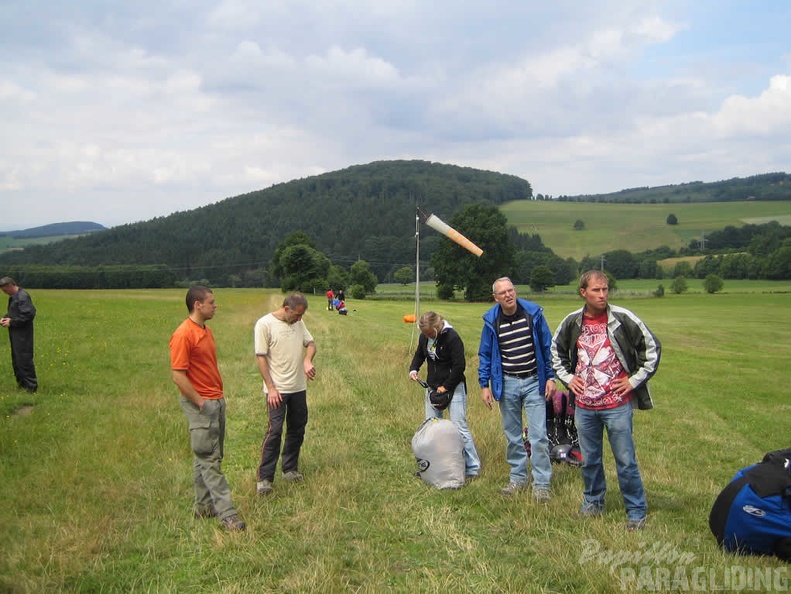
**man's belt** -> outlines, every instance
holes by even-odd
[[[504,375],[521,379],[526,379],[537,375],[537,370],[528,372],[514,373],[504,372]]]

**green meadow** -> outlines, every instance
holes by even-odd
[[[498,492],[509,480],[498,411],[485,408],[477,384],[477,347],[485,304],[437,301],[427,294],[420,308],[437,310],[455,326],[467,344],[468,420],[484,465],[481,477],[459,490],[437,491],[415,478],[411,438],[423,419],[422,391],[406,375],[418,333],[401,318],[414,310],[414,287],[392,288],[395,299],[350,300],[348,318],[324,310],[325,298],[312,296],[305,321],[317,340],[317,380],[309,385],[310,420],[301,459],[305,482],[290,485],[276,478],[274,495],[257,499],[254,480],[267,416],[253,353],[252,328],[257,318],[278,306],[283,295],[269,290],[217,289],[218,314],[212,322],[228,404],[228,428],[224,466],[236,503],[249,528],[245,533],[225,534],[214,521],[192,519],[191,457],[186,426],[169,370],[168,338],[185,316],[184,290],[132,291],[32,291],[36,307],[36,360],[41,388],[35,397],[15,390],[7,340],[0,339],[0,550],[0,593],[75,592],[491,592],[564,593],[711,590],[737,575],[788,581],[787,566],[773,558],[728,556],[719,550],[707,524],[712,502],[737,469],[759,461],[765,452],[789,446],[791,322],[791,284],[725,284],[724,293],[647,296],[657,280],[645,286],[624,284],[611,298],[641,316],[663,342],[662,362],[652,385],[655,409],[634,414],[637,451],[648,495],[649,517],[645,531],[628,534],[610,452],[605,457],[608,479],[607,512],[602,518],[579,519],[582,484],[578,468],[555,465],[552,501],[542,506],[524,492],[508,499]],[[580,303],[568,286],[534,298],[544,305],[551,328]]]
[[[784,225],[791,225],[791,202],[786,201],[652,204],[648,203],[631,204],[543,201],[516,201],[504,205],[500,208],[510,224],[516,226],[520,232],[540,235],[544,244],[564,259],[570,257],[580,260],[587,255],[594,257],[617,248],[636,253],[666,245],[675,250],[688,245],[690,241],[730,225],[738,228],[746,224],[762,224],[775,220]],[[666,221],[670,213],[677,215],[678,225],[668,225]],[[581,231],[574,230],[573,225],[578,220],[584,221],[585,229]]]
[[[6,235],[0,235],[0,253],[6,251],[23,249],[26,247],[36,245],[46,244],[75,237],[74,235],[49,236],[33,238],[17,238]]]

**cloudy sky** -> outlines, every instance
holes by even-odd
[[[718,180],[791,169],[791,3],[780,0],[552,0],[490,0],[481,3],[456,0],[137,0],[133,2],[98,0],[0,0],[0,230],[21,229],[60,221],[87,220],[111,226],[145,220],[193,208],[275,184],[381,159],[423,159],[515,174],[530,181],[535,192],[553,196],[609,192],[631,187]]]

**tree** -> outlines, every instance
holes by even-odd
[[[585,229],[585,224],[583,220],[577,219],[574,224],[573,227],[574,230],[580,231]]]
[[[687,261],[683,260],[678,262],[677,262],[674,268],[673,276],[674,278],[681,277],[693,277],[693,270],[691,264]]]
[[[784,245],[768,257],[766,265],[766,277],[773,280],[791,279],[791,245]]]
[[[681,276],[674,278],[671,284],[671,291],[676,294],[680,294],[686,292],[688,287],[687,288],[687,283],[685,278]]]
[[[550,268],[542,265],[534,268],[531,273],[530,280],[530,287],[533,292],[542,292],[555,284],[554,274]]]
[[[714,274],[710,274],[703,280],[703,288],[707,293],[712,294],[718,292],[722,290],[723,284],[723,280],[718,275]]]
[[[311,292],[315,289],[324,290],[327,285],[327,276],[330,266],[330,260],[323,254],[305,244],[288,246],[281,254],[278,262],[281,272],[281,289],[285,292],[296,291]]]
[[[675,214],[671,213],[672,214],[669,214],[665,222],[669,225],[676,225],[678,224],[678,220]]]
[[[630,279],[638,277],[640,263],[636,260],[634,255],[626,250],[620,249],[605,253],[606,271],[611,272],[613,276],[623,279]]]
[[[327,275],[327,284],[329,288],[338,289],[344,289],[349,286],[349,272],[342,267],[337,265],[331,265]]]
[[[315,250],[315,243],[312,238],[302,231],[297,231],[288,235],[278,247],[274,251],[271,262],[271,273],[276,277],[282,279],[285,273],[282,267],[281,258],[285,250],[292,246],[299,245],[305,245]]]
[[[604,271],[604,273],[608,279],[608,287],[610,292],[617,290],[617,280],[615,276],[609,271]]]
[[[454,286],[441,284],[442,285],[437,285],[437,298],[441,300],[449,300],[454,299],[455,295],[455,291],[453,287]]]
[[[365,299],[366,295],[366,289],[361,285],[357,284],[351,286],[350,290],[350,294],[352,298],[357,299]]]
[[[449,221],[450,225],[484,250],[482,256],[477,257],[449,239],[443,237],[431,259],[431,263],[434,269],[434,276],[438,286],[446,285],[455,289],[464,290],[464,296],[466,301],[487,301],[491,299],[491,284],[497,278],[511,274],[513,270],[515,248],[508,234],[507,219],[496,206],[476,204],[469,204]]]
[[[406,266],[395,271],[394,275],[395,281],[403,285],[407,285],[415,280],[415,274],[412,267]]]
[[[370,269],[370,265],[365,260],[358,260],[350,267],[350,282],[354,285],[358,285],[362,286],[366,294],[374,293],[378,282],[376,276]]]
[[[656,278],[657,272],[660,268],[656,260],[650,259],[646,259],[639,262],[638,278],[645,279],[652,279]]]

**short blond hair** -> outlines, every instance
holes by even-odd
[[[418,322],[418,326],[421,332],[429,328],[432,328],[438,332],[442,330],[445,321],[443,317],[437,313],[432,311],[427,311],[422,314]]]

